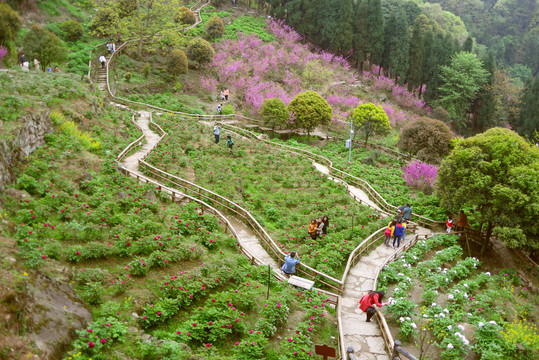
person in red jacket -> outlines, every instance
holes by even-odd
[[[367,317],[366,321],[369,322],[372,317],[376,312],[373,306],[374,305],[381,307],[385,304],[381,302],[385,294],[385,291],[372,291],[367,294],[363,296],[359,302],[360,306],[358,307],[363,311],[367,313]]]

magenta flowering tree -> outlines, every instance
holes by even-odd
[[[426,194],[431,194],[434,190],[436,182],[438,167],[433,165],[417,161],[415,161],[403,167],[403,175],[402,175],[408,186],[421,191]]]

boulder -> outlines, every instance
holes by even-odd
[[[41,353],[41,359],[60,359],[73,341],[77,336],[75,330],[85,328],[92,319],[92,314],[69,285],[60,283],[41,273],[32,271],[26,279],[27,283],[26,323],[28,333]]]

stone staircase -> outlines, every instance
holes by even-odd
[[[104,68],[100,65],[102,64],[98,62],[99,66],[97,74],[97,79],[98,89],[102,91],[106,91],[107,87],[107,71],[106,67]],[[110,59],[110,55],[109,55],[107,56],[106,57],[107,61],[107,65]]]

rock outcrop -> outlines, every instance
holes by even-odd
[[[0,131],[1,135],[0,139],[0,190],[4,190],[6,185],[16,181],[16,178],[14,170],[20,161],[24,160],[26,156],[30,155],[32,152],[45,143],[44,136],[53,130],[53,124],[49,117],[49,112],[48,110],[41,113],[22,116],[18,119],[18,125],[10,131],[4,130],[5,124],[0,127]]]

